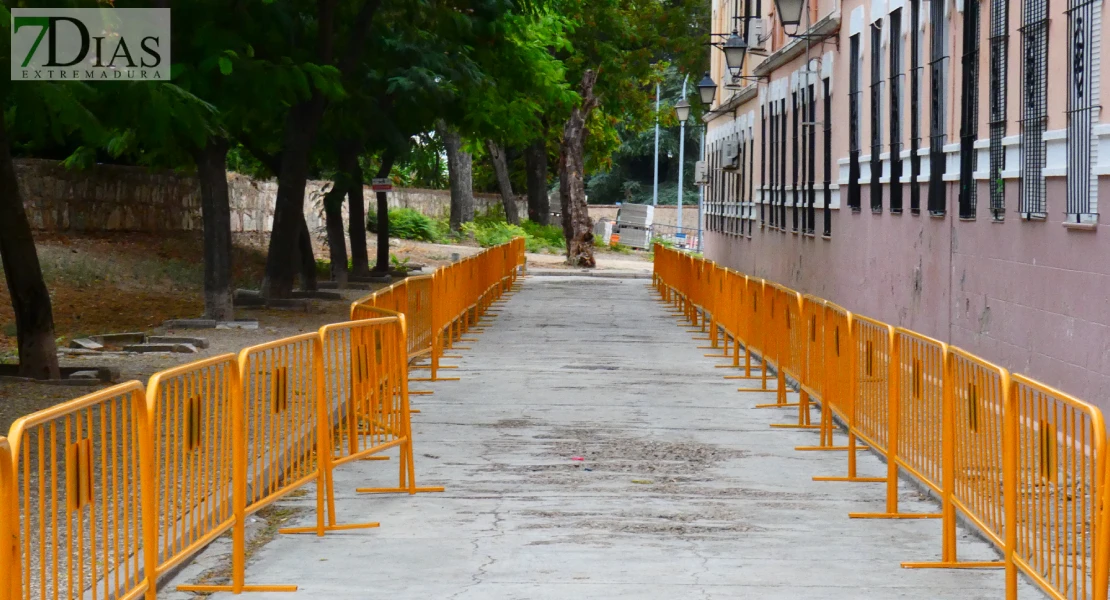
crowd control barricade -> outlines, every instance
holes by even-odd
[[[791,291],[776,284],[764,280],[762,288],[762,298],[752,305],[757,309],[753,325],[758,328],[761,347],[762,388],[740,388],[739,391],[776,391],[776,402],[767,404],[756,404],[755,408],[780,408],[792,406],[787,401],[784,367],[784,358],[790,349],[787,333],[787,305]],[[772,367],[776,373],[776,387],[772,390],[766,388],[766,379]]]
[[[5,542],[8,574],[0,582],[13,599],[89,597],[131,599],[154,593],[149,557],[148,520],[156,517],[148,508],[153,491],[146,466],[150,449],[145,442],[147,417],[142,384],[133,380],[17,419],[10,430],[12,460],[4,460],[0,472],[0,499],[6,490],[14,494],[15,507],[9,504],[0,529],[11,527]]]
[[[805,304],[802,295],[795,291],[784,287],[777,287],[778,297],[781,302],[780,347],[780,382],[782,390],[779,394],[780,402],[784,402],[786,398],[785,387],[785,376],[793,377],[799,388],[799,401],[795,403],[783,403],[782,406],[798,406],[798,423],[774,423],[771,428],[806,429],[820,429],[819,425],[810,424],[810,393],[813,388],[808,379],[808,348],[811,337],[816,337],[816,324],[805,318]]]
[[[1106,481],[1105,426],[1100,410],[1071,396],[1015,373],[1011,384],[1016,424],[1016,526],[1013,532],[1013,560],[1016,566],[1054,599],[1106,598],[1105,560],[1095,554],[1107,551],[1094,543],[1102,537],[1096,529],[1106,517],[1099,508],[1105,506]]]
[[[330,482],[330,471],[341,464],[375,455],[394,447],[400,447],[399,482],[397,488],[364,488],[355,491],[375,493],[444,491],[441,487],[416,487],[413,457],[407,378],[406,339],[403,316],[398,316],[327,325],[319,330],[324,378],[322,394],[331,450],[324,459],[327,476]]]
[[[943,494],[942,418],[944,405],[946,345],[906,330],[856,316],[858,357],[857,374],[857,427],[871,447],[885,454],[887,465],[885,511],[880,513],[852,513],[852,518],[941,518],[941,513],[899,513],[897,486],[899,467],[907,471],[939,495]]]
[[[21,590],[19,586],[19,580],[16,576],[19,566],[18,559],[18,548],[14,531],[17,521],[15,498],[15,486],[12,455],[10,445],[5,437],[0,436],[0,600],[21,599]]]
[[[902,563],[906,568],[939,568],[1006,567],[1012,571],[1013,567],[1008,558],[1010,545],[1005,533],[1012,529],[1013,512],[1006,505],[1014,494],[1012,464],[1014,441],[1010,425],[1014,416],[1010,400],[1008,371],[957,348],[948,347],[946,356],[943,415],[917,415],[941,427],[942,483],[938,490],[941,498],[943,521],[941,561]],[[961,513],[1007,556],[1005,561],[957,561],[957,512]],[[923,380],[931,376],[931,348],[925,348],[911,360],[902,358],[903,375],[917,379],[901,386],[910,393],[910,401],[918,400],[929,383]],[[901,402],[906,403],[907,395],[903,392]],[[932,435],[937,432],[918,426]],[[907,344],[902,344],[901,352],[905,352]]]

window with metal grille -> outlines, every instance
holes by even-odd
[[[931,41],[930,82],[930,169],[928,203],[928,209],[931,215],[944,215],[946,211],[946,198],[944,176],[946,169],[944,146],[946,141],[945,122],[946,111],[945,102],[945,86],[947,57],[947,24],[945,20],[945,1],[931,1],[931,23],[932,31]]]
[[[872,212],[877,213],[882,212],[883,206],[883,198],[881,182],[882,168],[881,154],[882,150],[882,54],[881,47],[882,33],[881,22],[877,21],[871,25],[871,77],[870,100],[871,122],[871,153],[870,202]]]
[[[719,144],[715,142],[709,146],[708,155],[708,179],[709,201],[709,216],[707,228],[711,231],[718,232],[718,223],[717,216],[718,212],[717,201],[717,188],[718,184],[716,171],[717,167],[717,157],[719,150]]]
[[[754,229],[754,222],[755,218],[754,211],[754,161],[755,155],[754,132],[754,128],[749,127],[748,131],[749,159],[749,173],[751,174],[748,178],[749,213],[748,224],[748,236],[751,237]]]
[[[778,133],[778,125],[777,102],[772,101],[769,108],[770,112],[770,138],[769,142],[770,148],[770,178],[768,187],[770,216],[769,217],[769,223],[772,228],[778,227],[778,211],[777,207],[778,193],[778,171],[777,167],[778,157],[777,141]]]
[[[792,223],[791,230],[796,233],[799,231],[799,175],[800,163],[799,116],[800,108],[799,106],[798,91],[794,91],[791,98],[792,114],[793,139],[792,150],[792,180],[790,197],[791,201]]]
[[[1044,174],[1046,155],[1044,139],[1047,111],[1047,68],[1049,11],[1048,0],[1023,0],[1022,26],[1020,30],[1022,36],[1024,57],[1023,78],[1021,175],[1022,179],[1019,211],[1024,218],[1046,218],[1046,206]]]
[[[768,133],[767,110],[765,105],[760,107],[761,130],[760,141],[761,139],[760,150],[761,174],[760,179],[761,183],[760,214],[760,224],[762,228],[765,223],[765,212],[767,196],[768,178],[767,143]]]
[[[902,9],[896,9],[890,15],[890,79],[889,101],[890,106],[890,211],[895,214],[902,213],[903,190],[901,182],[902,168],[902,113],[901,115],[903,66],[902,51]]]
[[[780,153],[781,162],[780,177],[781,185],[780,187],[781,193],[779,223],[781,231],[785,233],[786,229],[787,215],[786,205],[787,183],[786,171],[787,155],[788,123],[786,116],[787,110],[787,102],[785,98],[780,101],[781,127],[781,136]]]
[[[808,146],[808,152],[807,203],[806,233],[813,235],[815,228],[815,208],[816,192],[815,188],[816,158],[816,105],[815,86],[811,83],[807,89],[808,93],[807,98],[808,116],[806,127]]]
[[[1067,220],[1074,223],[1093,222],[1097,216],[1094,208],[1097,204],[1097,177],[1092,176],[1092,167],[1096,161],[1097,145],[1093,136],[1094,113],[1098,104],[1095,97],[1100,74],[1093,67],[1093,53],[1098,46],[1096,38],[1099,30],[1095,26],[1096,15],[1099,10],[1095,0],[1069,0],[1067,14],[1070,40],[1067,136]]]
[[[831,85],[831,80],[827,78],[823,80],[823,107],[824,143],[823,149],[824,171],[823,194],[824,202],[823,221],[823,235],[831,238],[831,190],[833,165],[832,158],[832,136]]]
[[[860,35],[856,34],[850,37],[849,128],[849,143],[850,147],[849,158],[848,191],[848,206],[854,211],[859,211],[861,202],[859,185],[861,136],[860,127],[860,98],[861,94],[860,67]]]
[[[990,159],[989,176],[990,208],[993,220],[1004,220],[1005,204],[1005,190],[1002,172],[1006,167],[1006,158],[1003,140],[1006,134],[1007,103],[1008,29],[1008,8],[1009,0],[991,0],[990,51],[990,79],[989,83],[990,103]]]
[[[910,209],[912,214],[920,214],[921,194],[919,178],[921,174],[921,158],[919,152],[921,145],[921,80],[923,75],[922,54],[921,50],[922,40],[922,32],[920,18],[921,0],[910,0],[910,31],[909,36],[911,41],[910,54],[911,59],[910,74],[910,167],[911,171],[909,188],[910,194]]]
[[[977,191],[973,174],[978,166],[977,150],[973,146],[978,133],[979,89],[979,64],[980,0],[965,0],[963,31],[961,120],[960,163],[959,217],[963,219],[975,219],[977,200]]]

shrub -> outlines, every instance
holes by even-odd
[[[528,245],[536,248],[529,247],[527,251],[534,252],[538,252],[547,249],[563,250],[566,246],[565,238],[562,228],[554,225],[544,225],[528,220],[522,222],[522,228],[529,237]]]
[[[389,210],[389,218],[390,236],[401,239],[436,242],[440,237],[440,233],[436,223],[429,217],[414,209],[407,208]],[[367,230],[376,234],[378,230],[378,224],[376,211],[370,211],[367,220]]]
[[[480,223],[476,221],[463,224],[462,229],[465,234],[472,235],[479,245],[483,247],[490,247],[506,243],[517,237],[528,237],[526,233],[521,227],[512,225],[505,222],[496,222]]]

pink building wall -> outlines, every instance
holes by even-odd
[[[1110,241],[1100,226],[1082,229],[1063,226],[1067,179],[1055,163],[1046,177],[1048,216],[1046,220],[1023,220],[1016,212],[1021,178],[1006,175],[1006,220],[995,223],[989,210],[989,182],[977,177],[978,199],[974,221],[958,218],[958,182],[950,159],[946,177],[947,215],[933,218],[925,209],[929,183],[921,183],[921,215],[911,215],[909,187],[903,183],[903,214],[890,213],[890,184],[883,185],[883,212],[871,214],[867,163],[870,157],[870,10],[880,2],[820,2],[821,17],[833,12],[841,17],[838,48],[829,43],[812,51],[811,58],[832,50],[832,185],[831,238],[822,239],[822,207],[817,207],[817,237],[760,227],[757,203],[750,237],[706,231],[704,255],[728,267],[828,299],[855,312],[940,339],[1110,410]],[[853,10],[862,4],[866,15],[861,37],[862,82],[860,135],[862,154],[861,212],[847,209],[847,167],[837,162],[848,157],[849,19]],[[1067,126],[1068,44],[1066,2],[1052,2],[1051,6],[1048,61],[1048,132]],[[949,0],[946,141],[949,146],[959,142],[963,13]],[[1010,2],[1007,136],[1020,136],[1022,67],[1021,4]],[[980,26],[979,141],[989,137],[989,1],[983,0]],[[759,99],[752,99],[707,122],[711,133],[737,116],[755,112],[756,195],[761,185]],[[902,149],[910,147],[909,76],[903,78]],[[930,80],[927,67],[922,80],[922,149],[929,145],[928,91]],[[929,2],[923,2],[922,63],[927,66],[930,58]],[[806,64],[801,56],[771,72],[770,82],[780,80]],[[882,112],[883,152],[889,152],[889,97],[885,88]],[[1110,169],[1099,168],[1099,202],[1110,202]],[[823,159],[818,145],[816,177],[820,203]],[[1110,97],[1110,77],[1101,77],[1098,88],[1103,98]],[[889,48],[882,47],[884,77],[889,77]],[[714,80],[722,81],[723,65],[714,59]],[[909,67],[909,38],[904,40],[904,74]],[[977,172],[986,171],[986,152],[981,150]],[[1101,145],[1110,132],[1095,133],[1095,146]],[[1101,36],[1107,35],[1108,20],[1102,14]],[[749,57],[749,72],[764,58]],[[909,158],[903,159],[904,181],[908,181]],[[1009,154],[1006,170],[1018,168]],[[928,175],[927,160],[923,158],[923,174]],[[908,30],[909,2],[904,5]],[[793,165],[786,164],[789,184]]]

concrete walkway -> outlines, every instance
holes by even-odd
[[[755,403],[773,401],[772,395],[738,394],[685,328],[669,315],[644,280],[550,277],[529,278],[459,362],[462,381],[433,384],[435,395],[412,398],[423,414],[414,415],[418,482],[427,485],[447,485],[447,493],[415,496],[358,496],[351,491],[358,485],[392,485],[396,480],[396,462],[361,462],[338,470],[339,515],[345,520],[381,520],[381,529],[331,534],[328,538],[281,536],[254,554],[247,571],[247,583],[299,583],[299,594],[252,594],[251,598],[529,599],[848,598],[1002,598],[1002,570],[902,570],[900,560],[937,560],[942,542],[939,520],[885,521],[847,519],[850,511],[881,511],[883,484],[813,483],[811,475],[843,473],[844,452],[794,452],[794,445],[816,443],[814,432],[771,430],[768,424],[788,418],[784,411],[752,409]],[[992,548],[961,529],[961,559],[994,560]],[[939,508],[906,484],[900,496],[904,512],[934,512]],[[873,455],[861,453],[861,476],[881,476],[886,469]],[[1033,587],[1024,585],[1022,599],[1041,597]],[[313,506],[312,494],[285,503]]]

